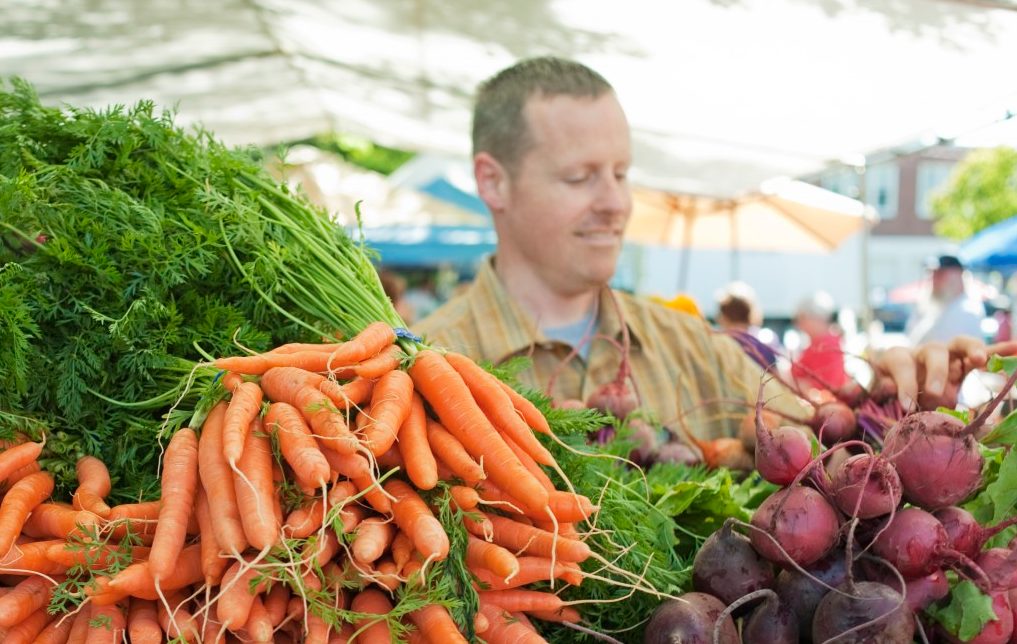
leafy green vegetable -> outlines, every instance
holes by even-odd
[[[963,580],[952,587],[948,602],[942,607],[934,606],[926,609],[926,613],[941,624],[949,631],[955,634],[963,641],[968,641],[975,637],[988,622],[998,619],[992,608],[992,600],[989,596],[982,593],[971,581]]]
[[[565,446],[545,439],[545,443],[578,494],[589,496],[600,508],[591,524],[578,524],[577,529],[591,532],[585,540],[594,552],[608,558],[610,566],[592,557],[582,564],[585,572],[594,574],[578,587],[570,587],[561,594],[564,599],[582,601],[583,625],[625,642],[642,642],[643,625],[664,596],[680,594],[690,589],[692,559],[704,540],[729,517],[748,520],[751,510],[776,488],[755,476],[737,484],[728,471],[659,463],[644,472],[621,461],[634,448],[627,426],[622,425],[613,441],[593,447],[586,444],[587,435],[613,420],[595,410],[565,410],[552,408],[550,399],[532,390],[523,392],[543,413]],[[540,624],[544,636],[553,643],[596,641],[590,636],[557,624]],[[563,480],[557,479],[556,488],[567,489]]]
[[[326,214],[267,178],[256,152],[227,149],[206,132],[188,133],[174,126],[171,113],[157,114],[151,101],[99,111],[43,107],[29,84],[17,79],[0,84],[0,346],[0,439],[19,431],[35,435],[46,429],[48,443],[42,464],[57,477],[58,490],[65,492],[74,484],[74,463],[82,454],[97,454],[111,470],[114,502],[150,498],[156,490],[157,439],[167,409],[192,410],[217,373],[211,367],[197,365],[204,355],[220,356],[263,350],[283,343],[351,335],[376,319],[403,326],[385,295],[365,249],[349,238]],[[189,413],[173,413],[165,424],[171,429],[191,420]]]

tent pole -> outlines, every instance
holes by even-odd
[[[729,212],[731,236],[731,254],[730,258],[731,268],[731,281],[736,281],[739,277],[739,258],[738,238],[737,223],[734,202],[732,202]]]

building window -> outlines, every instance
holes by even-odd
[[[858,198],[859,173],[853,168],[847,167],[840,167],[828,171],[822,174],[819,179],[819,183],[820,187],[838,194],[853,198]]]
[[[876,209],[881,219],[891,219],[897,217],[899,190],[899,169],[896,163],[881,163],[866,167],[865,202]]]
[[[939,160],[923,160],[918,163],[916,178],[916,214],[923,219],[929,219],[933,218],[932,200],[936,193],[946,185],[955,162]]]

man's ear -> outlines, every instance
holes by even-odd
[[[473,163],[476,182],[479,196],[493,213],[504,210],[507,201],[508,187],[508,173],[502,164],[487,152],[479,152],[474,157]]]

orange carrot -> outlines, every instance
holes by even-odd
[[[304,640],[304,644],[328,644],[331,629],[327,622],[320,616],[312,611],[305,616],[305,620],[306,634]]]
[[[411,539],[416,549],[427,559],[442,560],[447,557],[449,549],[449,539],[440,523],[417,493],[409,484],[397,479],[391,479],[385,483],[385,490],[396,499],[392,504],[393,517],[395,522]]]
[[[9,628],[14,626],[25,620],[34,612],[48,605],[56,587],[50,580],[40,576],[30,576],[22,581],[7,594],[0,598],[0,627]]]
[[[244,356],[235,356],[215,359],[214,363],[217,368],[246,375],[261,375],[274,368],[286,367],[297,368],[312,372],[323,372],[329,368],[331,353],[319,351],[296,351],[291,353],[267,353]],[[334,362],[335,367],[342,366]]]
[[[200,640],[202,630],[200,620],[188,609],[186,596],[178,591],[167,596],[165,602],[160,601],[157,605],[157,615],[159,624],[165,632],[168,638],[185,642],[196,642]]]
[[[396,336],[392,327],[383,322],[372,322],[354,337],[343,343],[329,355],[334,364],[345,365],[360,363],[379,354],[384,349],[396,341]]]
[[[76,472],[79,485],[72,498],[72,504],[75,509],[90,511],[104,518],[109,518],[110,508],[103,499],[110,493],[112,486],[108,470],[101,460],[92,456],[83,456],[76,462]]]
[[[397,569],[401,570],[405,563],[411,559],[414,548],[412,541],[404,531],[399,530],[392,541],[391,550],[393,561]]]
[[[0,573],[7,573],[19,575],[36,573],[46,575],[59,575],[65,573],[71,564],[65,564],[53,561],[49,556],[50,548],[55,546],[64,547],[67,543],[63,540],[44,540],[28,543],[16,544],[0,561]]]
[[[486,603],[481,603],[480,608],[481,612],[488,620],[489,626],[484,635],[484,639],[490,644],[498,644],[510,642],[518,644],[536,644],[541,643],[546,644],[546,641],[522,622],[509,615],[502,609],[492,604]]]
[[[86,644],[119,644],[124,641],[126,630],[126,620],[122,608],[117,605],[97,606],[93,604],[91,610]]]
[[[341,453],[354,453],[359,445],[350,431],[341,413],[333,407],[329,398],[319,391],[315,386],[305,383],[294,377],[286,377],[286,372],[274,372],[282,375],[270,379],[262,378],[261,385],[265,393],[272,401],[287,403],[298,409],[310,425],[314,434],[321,438],[326,446]],[[272,376],[271,372],[265,376]]]
[[[534,477],[549,493],[555,491],[555,486],[548,476],[532,457],[511,438],[511,437],[505,436],[505,442],[516,455],[524,466]]]
[[[358,493],[357,487],[349,481],[339,481],[328,493],[328,504],[331,512],[333,508],[339,507],[339,517],[342,524],[342,533],[350,533],[365,518],[366,512],[363,507],[347,500]]]
[[[139,535],[153,535],[161,504],[160,500],[127,504],[122,504],[112,507],[108,521],[114,526],[113,537],[122,538],[129,531]]]
[[[283,524],[283,528],[289,537],[301,539],[308,537],[320,528],[323,523],[325,512],[325,503],[322,498],[305,498],[308,502],[290,512]]]
[[[368,359],[353,367],[353,370],[356,375],[362,378],[374,379],[383,377],[387,373],[397,369],[406,355],[398,345],[392,345],[387,347],[374,357]]]
[[[53,478],[47,472],[36,472],[15,483],[0,502],[0,556],[5,555],[10,551],[22,529],[30,513],[52,494],[54,486]]]
[[[252,582],[261,575],[257,568],[248,568],[241,573],[242,561],[236,561],[227,570],[221,583],[221,594],[216,606],[216,610],[219,621],[232,630],[238,630],[247,622],[256,595],[264,591],[268,581],[264,580],[252,589]]]
[[[6,478],[5,485],[8,488],[22,479],[33,473],[41,471],[41,467],[38,461],[31,461],[22,467],[14,471]]]
[[[337,535],[334,530],[326,530],[322,538],[316,538],[308,541],[307,545],[301,550],[301,560],[312,562],[318,566],[324,566],[332,560],[338,552],[340,547]]]
[[[186,538],[187,526],[194,509],[194,503],[198,486],[198,437],[192,429],[186,427],[177,431],[171,439],[164,456],[161,490],[161,507],[149,559],[150,569],[154,579],[158,582],[172,571]]]
[[[25,546],[18,546],[22,548],[45,545],[46,556],[50,561],[68,568],[75,565],[81,565],[99,568],[107,567],[114,561],[122,561],[123,557],[128,552],[120,546],[102,545],[96,545],[86,548],[70,548],[68,543],[62,540],[55,540],[51,541],[39,542]],[[134,546],[129,548],[131,562],[147,560],[150,548],[143,546]]]
[[[374,589],[366,589],[357,594],[352,600],[350,609],[354,612],[379,615],[379,618],[367,618],[357,621],[354,625],[360,633],[357,637],[358,644],[389,644],[391,636],[389,628],[384,618],[393,608],[392,604],[382,592]]]
[[[38,636],[55,617],[49,614],[45,608],[39,608],[22,620],[16,625],[6,630],[3,639],[4,644],[28,644],[34,641]]]
[[[52,620],[38,635],[32,642],[32,644],[67,644],[74,622],[74,616],[69,614],[55,615]]]
[[[456,508],[465,511],[469,511],[475,509],[480,501],[480,496],[474,488],[456,485],[450,487],[449,490],[452,496],[452,500]]]
[[[413,382],[406,372],[396,369],[384,374],[375,385],[371,400],[371,412],[370,421],[363,429],[363,441],[376,457],[389,450],[395,442],[400,428],[410,412],[413,395]]]
[[[383,588],[390,592],[395,592],[402,583],[402,581],[399,576],[399,570],[391,558],[386,557],[368,565],[373,566],[374,570],[370,576],[372,582],[377,584]]]
[[[275,515],[274,500],[276,493],[272,477],[272,456],[270,442],[263,430],[260,417],[253,421],[251,431],[245,445],[243,454],[237,464],[238,470],[244,475],[234,477],[234,487],[238,506],[241,510],[241,521],[247,541],[256,549],[261,550],[273,546],[278,540],[280,527]]]
[[[435,458],[428,443],[427,430],[427,420],[422,399],[414,392],[412,399],[410,410],[399,431],[398,449],[405,463],[407,475],[417,488],[423,490],[429,490],[435,487],[438,481],[437,466]]]
[[[127,618],[127,630],[131,644],[161,644],[163,640],[163,632],[158,620],[158,612],[154,601],[134,598],[130,602]]]
[[[466,644],[467,640],[461,633],[445,607],[438,605],[433,604],[409,613],[409,618],[429,641],[451,644],[460,643]]]
[[[79,608],[76,614],[72,617],[73,623],[66,644],[83,644],[87,639],[89,628],[89,622],[91,618],[91,607],[86,605]]]
[[[392,506],[389,498],[385,495],[372,477],[368,476],[366,477],[352,477],[351,479],[358,489],[360,491],[364,493],[363,498],[377,511],[383,514],[388,514],[392,512]]]
[[[217,541],[212,525],[212,515],[204,489],[199,486],[196,499],[195,512],[199,524],[200,538],[201,565],[205,582],[209,587],[219,584],[229,560],[222,556],[223,552]]]
[[[526,422],[529,427],[537,432],[550,435],[551,429],[545,417],[533,403],[505,383],[499,380],[498,383],[501,389],[508,395],[516,410]]]
[[[318,388],[327,379],[323,375],[295,367],[278,367],[269,370],[260,378],[261,387],[270,400],[277,402],[287,402],[293,398],[297,391],[306,387]]]
[[[507,580],[484,568],[471,568],[471,572],[476,576],[479,582],[485,586],[484,590],[503,590],[521,587],[540,581],[548,581],[552,573],[551,560],[543,557],[521,556],[517,558],[519,566],[519,572],[513,577]],[[553,572],[555,579],[562,579],[570,582],[578,580],[576,571],[562,562],[555,562]]]
[[[232,393],[236,390],[237,387],[244,382],[243,376],[241,374],[234,372],[224,372],[222,379],[223,386],[227,392]]]
[[[476,458],[483,457],[485,470],[490,478],[522,501],[531,511],[543,513],[548,503],[547,492],[523,466],[478,406],[466,384],[443,356],[431,350],[423,350],[418,352],[410,369],[410,374],[417,389],[431,406],[446,429],[461,442],[468,452]]]
[[[513,401],[500,386],[500,381],[469,358],[459,353],[449,352],[444,357],[460,375],[480,408],[495,427],[514,441],[537,462],[551,467],[554,463],[552,455],[539,442],[526,422],[513,408]]]
[[[519,572],[519,563],[515,555],[503,547],[470,536],[468,541],[466,563],[472,569],[483,568],[506,580],[510,579]]]
[[[269,615],[260,597],[256,596],[253,601],[247,622],[244,627],[244,630],[254,643],[267,643],[272,644],[273,626]]]
[[[222,428],[227,406],[225,402],[220,402],[212,410],[207,417],[202,429],[199,444],[199,470],[202,486],[208,497],[209,507],[216,509],[212,514],[212,527],[218,544],[227,553],[238,555],[246,549],[248,544],[243,528],[233,482],[234,475],[225,457],[222,442]]]
[[[359,406],[370,400],[375,383],[374,379],[356,378],[342,386],[333,380],[325,380],[318,386],[319,390],[329,398],[337,409],[349,413],[351,409]]]
[[[286,611],[290,596],[290,591],[284,584],[275,584],[267,593],[263,602],[270,624],[274,628],[282,622],[286,615]]]
[[[24,525],[22,531],[25,535],[38,538],[60,538],[65,539],[72,534],[80,533],[82,529],[97,526],[101,519],[93,512],[76,510],[70,507],[51,503],[42,503],[34,509]]]
[[[43,447],[43,443],[27,442],[4,449],[0,454],[0,480],[5,480],[13,473],[20,469],[37,461]]]
[[[557,559],[564,561],[583,562],[590,556],[591,550],[584,542],[559,536],[555,539],[554,534],[538,528],[522,524],[509,518],[490,514],[486,514],[493,528],[493,542],[506,548],[511,551],[550,558],[553,547]]]
[[[559,522],[573,523],[591,517],[599,510],[599,506],[594,506],[586,496],[556,490],[547,493],[549,501],[548,507]],[[479,485],[478,490],[482,500],[498,504],[499,509],[512,514],[522,514],[537,520],[547,518],[546,512],[534,512],[527,505],[524,500],[508,495],[498,485],[485,481]]]
[[[563,600],[553,593],[521,589],[510,589],[512,590],[486,591],[479,593],[481,602],[486,602],[494,604],[503,609],[510,612],[523,611],[521,612],[541,611],[554,612],[563,607]]]
[[[544,621],[577,623],[581,620],[581,616],[577,610],[571,607],[565,606],[554,611],[539,610],[527,611],[527,614],[534,618]]]
[[[277,437],[283,457],[300,480],[308,482],[319,488],[327,484],[331,470],[329,464],[299,411],[287,403],[278,402],[271,404],[264,420],[266,428]]]
[[[388,548],[394,537],[395,529],[391,523],[379,517],[370,517],[360,522],[356,530],[356,534],[352,543],[353,558],[362,563],[371,563],[380,558]]]
[[[371,472],[370,464],[365,457],[359,454],[342,454],[324,446],[319,443],[319,447],[330,467],[332,472],[347,478],[362,477],[369,477]]]
[[[453,474],[470,485],[475,485],[486,478],[483,468],[468,454],[461,442],[450,433],[438,422],[427,419],[427,435],[429,444],[434,456],[450,469]]]
[[[256,382],[243,382],[233,391],[232,396],[225,413],[221,430],[223,451],[228,463],[233,465],[243,452],[243,446],[251,423],[260,410],[263,394],[261,387]]]
[[[490,520],[487,516],[477,513],[464,513],[462,516],[463,523],[469,533],[487,541],[492,541],[493,535],[493,527]]]
[[[109,590],[144,599],[154,600],[159,598],[155,585],[155,581],[147,560],[130,565],[116,574],[107,584]],[[201,566],[201,554],[200,545],[196,544],[183,548],[171,572],[159,581],[159,587],[163,592],[181,589],[202,581],[204,576]]]

